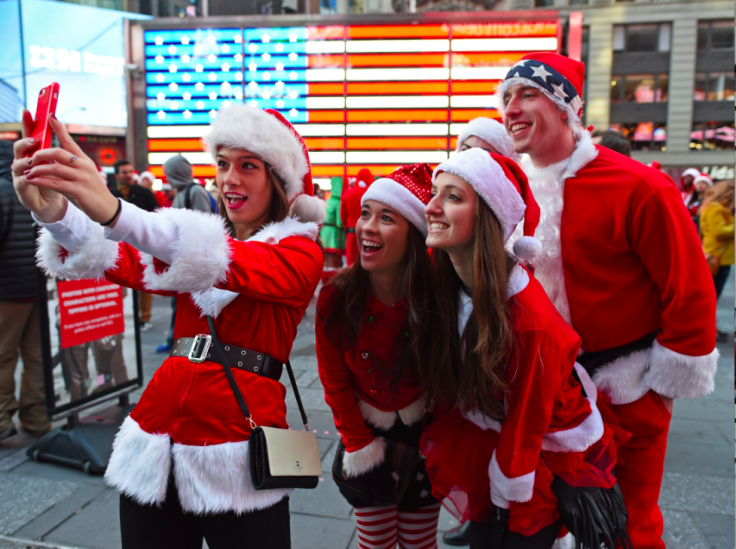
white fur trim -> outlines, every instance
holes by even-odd
[[[220,111],[216,120],[212,125],[210,133],[203,138],[203,142],[215,161],[219,146],[245,150],[257,155],[272,167],[275,172],[285,181],[287,197],[291,200],[303,191],[304,184],[303,179],[310,169],[299,137],[274,116],[260,109],[241,104],[235,104]]]
[[[612,403],[616,405],[628,404],[639,399],[649,390],[644,381],[645,374],[649,368],[651,357],[651,349],[645,349],[617,359],[597,370],[592,378],[599,390],[611,399]]]
[[[390,208],[394,209],[419,230],[426,239],[428,234],[428,230],[425,218],[424,211],[425,205],[408,189],[403,185],[389,178],[381,178],[372,183],[361,199],[361,207],[367,200],[373,200],[384,204]]]
[[[521,159],[521,155],[515,152],[513,147],[513,143],[506,130],[503,124],[494,119],[480,117],[470,121],[463,129],[458,138],[457,143],[456,152],[460,152],[463,144],[469,137],[475,136],[485,141],[491,145],[501,154],[519,163]]]
[[[313,222],[301,222],[298,218],[288,217],[282,221],[270,223],[264,226],[251,237],[247,240],[250,242],[261,242],[273,245],[277,244],[283,239],[295,236],[300,236],[315,241],[319,233],[319,228],[317,224]]]
[[[573,535],[569,532],[565,536],[556,540],[551,549],[575,549],[576,545],[575,544],[575,539]]]
[[[659,394],[671,398],[694,398],[710,394],[715,388],[715,376],[720,355],[717,349],[704,356],[690,356],[675,352],[663,346],[656,339],[652,348],[650,369],[645,376],[644,381],[647,386]]]
[[[105,240],[102,227],[86,218],[88,222],[85,233],[81,235],[76,235],[80,241],[79,249],[74,253],[70,253],[62,260],[62,246],[54,240],[51,232],[45,228],[41,229],[37,244],[36,260],[38,265],[47,275],[64,279],[96,279],[103,278],[106,271],[114,267],[117,263],[119,243]]]
[[[507,300],[524,290],[528,286],[530,279],[527,271],[521,265],[517,264],[512,269],[509,275],[507,289]]]
[[[532,499],[535,476],[535,471],[517,477],[511,478],[507,477],[501,470],[496,457],[496,451],[495,449],[488,470],[490,479],[491,493],[491,501],[497,506],[508,509],[510,501],[521,502],[526,502]]]
[[[248,440],[204,446],[174,444],[173,449],[175,482],[183,510],[199,514],[212,514],[230,511],[240,514],[271,507],[293,491],[288,489],[257,490],[253,487],[249,470]]]
[[[215,318],[217,318],[221,311],[235,299],[239,294],[237,293],[212,287],[204,291],[191,293],[190,298],[201,312],[201,316],[209,315]]]
[[[476,409],[471,409],[461,413],[464,418],[483,430],[491,430],[497,433],[500,433],[502,428],[502,423],[487,416],[478,410]]]
[[[298,218],[305,222],[311,222],[320,223],[324,220],[325,214],[325,205],[324,201],[317,197],[304,194],[300,194],[293,202],[290,209],[290,215]]]
[[[708,176],[704,174],[700,175],[694,179],[693,184],[696,184],[700,182],[705,182],[709,188],[713,186],[713,180]]]
[[[229,246],[229,236],[220,217],[212,214],[192,210],[173,208],[158,210],[157,215],[162,216],[178,228],[178,238],[171,246],[172,263],[163,272],[157,273],[154,266],[153,256],[141,253],[141,260],[144,265],[143,281],[146,287],[153,290],[175,291],[180,293],[204,291],[226,280],[231,254]]]
[[[531,236],[521,236],[513,245],[513,253],[517,258],[525,260],[531,260],[538,255],[542,248],[542,243],[538,238]]]
[[[688,168],[682,173],[681,177],[690,176],[694,178],[698,178],[702,173],[698,170],[694,168]]]
[[[411,426],[423,418],[425,400],[421,397],[407,406],[397,411],[382,411],[362,400],[358,400],[358,405],[365,420],[371,426],[384,430],[389,430],[395,423],[397,416],[398,415],[404,425]]]
[[[604,430],[604,426],[601,415],[593,399],[588,398],[591,408],[591,413],[578,425],[570,429],[559,431],[546,433],[543,437],[542,442],[542,450],[553,452],[583,452],[598,441],[603,436]]]
[[[564,207],[564,187],[566,179],[573,177],[584,167],[597,157],[598,152],[591,140],[590,135],[587,131],[581,134],[575,150],[569,158],[559,163],[542,168],[535,168],[531,161],[524,162],[523,167],[528,177],[530,187],[539,206],[541,214],[539,223],[534,236],[539,239],[542,246],[532,263],[535,269],[535,277],[540,283],[557,310],[568,323],[572,325],[566,289],[561,251],[560,232],[561,220]],[[512,250],[516,241],[523,236],[522,227],[518,227],[507,243],[507,249]]]
[[[478,194],[495,214],[502,227],[505,241],[510,237],[516,226],[523,218],[526,206],[516,185],[508,179],[500,165],[483,149],[474,148],[456,154],[435,168],[432,179],[434,184],[439,173],[446,172],[460,177],[473,187]]]
[[[574,365],[574,368],[589,399],[591,399],[593,403],[597,403],[597,388],[595,383],[590,377],[588,373],[583,366],[576,362]]]
[[[143,431],[135,420],[128,416],[124,421],[113,443],[113,450],[104,477],[107,484],[135,500],[139,505],[161,504],[165,498],[171,463],[170,438],[165,434],[151,434]]]
[[[348,477],[356,477],[372,470],[383,462],[385,458],[386,444],[385,438],[377,437],[370,444],[363,448],[354,452],[345,452],[343,462],[343,466]]]

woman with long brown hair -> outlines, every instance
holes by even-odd
[[[317,306],[316,338],[320,377],[342,441],[338,456],[344,469],[335,476],[358,480],[363,493],[348,489],[346,482],[338,482],[342,494],[355,509],[358,527],[358,547],[362,549],[395,549],[397,542],[405,549],[435,548],[440,503],[433,498],[421,461],[416,471],[395,471],[392,451],[395,444],[407,445],[417,456],[424,408],[419,377],[419,364],[426,359],[428,314],[430,309],[429,258],[424,240],[427,232],[423,211],[430,195],[431,169],[425,164],[400,167],[391,174],[374,182],[362,197],[362,211],[355,228],[359,254],[356,262],[330,280],[321,291]],[[398,484],[406,487],[398,502],[387,496]]]
[[[433,421],[425,427],[421,445],[435,497],[444,501],[459,520],[471,520],[471,549],[550,548],[563,526],[551,482],[556,475],[572,486],[590,486],[608,489],[614,486],[615,445],[611,429],[605,426],[596,405],[597,391],[584,369],[574,364],[581,341],[553,307],[540,285],[516,258],[531,259],[541,246],[533,236],[540,214],[522,171],[512,160],[477,148],[459,153],[434,169],[432,199],[425,210],[429,231],[427,243],[433,250],[432,281],[440,315],[432,324],[431,350],[423,374],[426,398],[434,403]],[[514,245],[515,258],[503,246],[523,217],[523,236]]]
[[[98,176],[93,164],[56,120],[51,123],[62,147],[38,151],[32,138],[15,143],[14,184],[21,201],[45,228],[40,239],[39,262],[47,273],[62,278],[101,278],[130,288],[177,297],[175,344],[169,357],[157,371],[116,437],[104,480],[121,492],[120,513],[123,549],[201,548],[204,538],[210,548],[290,548],[288,489],[255,490],[249,472],[249,439],[254,426],[286,428],[285,388],[279,381],[283,363],[288,359],[296,331],[318,283],[324,260],[317,238],[322,203],[314,199],[307,149],[293,127],[276,112],[239,105],[221,111],[204,141],[215,164],[222,216],[183,209],[164,209],[151,214],[113,197]],[[223,370],[225,362],[210,344],[214,335],[216,330],[234,379],[252,415],[246,419]],[[24,127],[30,129],[29,114],[24,114]]]

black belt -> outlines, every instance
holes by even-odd
[[[577,362],[582,365],[591,377],[602,367],[621,357],[627,356],[635,352],[647,349],[651,347],[661,330],[658,330],[636,341],[606,350],[591,352],[586,352],[577,358]]]
[[[355,234],[355,228],[353,227],[349,227],[345,229],[347,234]]]
[[[243,370],[278,381],[283,371],[283,364],[269,355],[224,343],[223,347],[225,356],[231,368]],[[217,354],[210,347],[211,339],[209,335],[201,334],[194,337],[180,337],[175,341],[169,356],[184,357],[195,363],[210,362],[222,364]]]

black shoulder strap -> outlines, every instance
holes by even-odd
[[[241,409],[244,415],[250,422],[253,429],[255,424],[243,397],[234,379],[232,372],[217,334],[212,316],[206,315],[213,344],[222,364],[230,386]],[[288,374],[305,428],[308,432],[308,420],[301,399],[290,362],[287,360],[286,365]]]
[[[186,188],[184,192],[185,194],[185,208],[191,210],[192,208],[191,195],[191,191],[193,187],[198,184],[195,182],[191,182]]]

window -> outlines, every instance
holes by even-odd
[[[535,7],[550,7],[554,6],[554,0],[535,0]]]
[[[692,127],[690,143],[690,148],[694,150],[733,150],[734,146],[734,120],[722,121],[698,122],[693,123]]]
[[[732,20],[722,20],[720,21],[704,21],[699,23],[698,28],[698,49],[703,50],[716,49],[718,50],[734,48],[734,25]]]
[[[613,52],[670,52],[670,43],[671,27],[670,23],[662,23],[660,24],[626,25],[620,25],[614,26],[613,33]]]
[[[569,0],[569,5],[585,5],[589,4],[589,0]]]
[[[667,128],[665,123],[649,122],[612,124],[610,129],[620,132],[630,140],[632,151],[666,151]]]
[[[734,79],[730,72],[715,72],[711,73],[696,73],[695,77],[694,96],[694,101],[734,101]]]
[[[612,103],[619,103],[623,102],[632,103],[653,103],[666,102],[668,98],[668,74],[632,74],[622,76],[614,75],[611,80],[611,92],[610,97]]]

